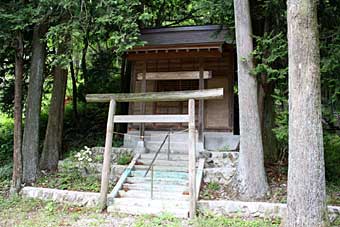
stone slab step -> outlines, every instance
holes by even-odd
[[[170,150],[174,153],[187,154],[188,152],[188,142],[171,142],[170,145]],[[154,152],[158,150],[162,142],[163,141],[145,141],[145,147],[151,151],[155,151]],[[163,146],[161,150],[161,151],[166,152],[168,151],[168,146],[167,141]]]
[[[170,153],[170,160],[188,161],[188,154],[182,154]],[[153,159],[153,158],[155,154],[154,152],[150,153],[147,153],[141,154],[141,159]],[[160,152],[157,157],[157,160],[167,160],[167,153],[165,152]]]
[[[170,213],[177,217],[186,218],[188,217],[189,206],[189,202],[183,201],[156,200],[145,199],[127,198],[116,198],[111,206],[109,204],[107,211],[110,212],[117,212],[136,215],[146,214],[159,215],[165,212]]]
[[[157,209],[150,207],[152,208],[138,207],[132,207],[128,205],[124,206],[120,205],[121,206],[112,205],[107,207],[107,212],[116,213],[122,213],[132,215],[151,215],[160,216],[165,213],[170,214],[175,217],[180,218],[188,218],[188,214],[190,212],[186,209],[182,209],[176,208],[172,209],[166,208],[157,208]]]
[[[188,161],[178,160],[174,161],[170,160],[166,160],[158,159],[158,155],[157,158],[154,163],[155,165],[164,166],[175,166],[188,167]],[[152,161],[152,159],[144,159],[142,158],[138,160],[138,163],[141,164],[146,165],[150,165]]]
[[[155,191],[174,192],[178,192],[183,194],[184,195],[188,193],[188,187],[186,186],[181,185],[163,184],[154,184],[153,186],[153,190]],[[134,184],[124,183],[122,187],[122,189],[126,191],[129,190],[139,190],[150,191],[151,189],[151,184],[149,183],[140,183]]]
[[[158,171],[154,171],[154,179],[162,178],[175,179],[181,179],[188,180],[188,173],[186,172],[176,172]],[[144,177],[146,170],[135,170],[131,172],[131,176],[134,177]]]
[[[188,172],[188,167],[186,166],[162,166],[156,165],[153,167],[154,171],[163,171],[180,172]],[[134,168],[136,170],[147,170],[149,167],[149,165],[135,165]],[[150,169],[150,172],[148,174],[152,171]]]
[[[188,183],[187,179],[175,178],[168,178],[162,177],[164,178],[158,177],[156,178],[154,178],[153,181],[157,184],[166,184],[183,185],[188,185]],[[150,183],[151,181],[150,175],[146,177],[128,177],[126,181],[126,183]]]
[[[170,192],[158,191],[154,191],[153,194],[153,199],[160,200],[181,200],[185,201],[189,200],[189,195],[183,195],[182,193]],[[127,198],[138,198],[140,199],[151,198],[151,193],[150,191],[130,190],[127,191],[121,190],[119,192],[119,197],[122,198],[122,197]]]

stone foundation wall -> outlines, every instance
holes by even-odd
[[[215,182],[220,184],[228,188],[232,191],[235,189],[237,182],[237,165],[239,154],[238,152],[202,152],[201,154],[206,160],[205,165],[203,183]]]
[[[227,200],[222,200],[218,201],[214,200],[202,200],[198,202],[198,208],[201,213],[212,213],[216,215],[221,215],[233,217],[237,217],[254,218],[258,217],[265,218],[270,218],[274,219],[277,218],[281,219],[286,217],[287,205],[283,203],[254,202],[233,201]],[[328,210],[329,214],[330,222],[334,222],[336,219],[340,218],[340,206],[328,206]]]
[[[286,204],[278,203],[256,202],[248,202],[225,200],[199,200],[197,206],[198,210],[202,213],[206,213],[234,217],[244,217],[246,218],[251,217],[274,218],[284,218],[286,215]],[[46,200],[50,200],[58,202],[62,202],[82,206],[95,207],[98,205],[99,197],[99,193],[61,190],[46,188],[24,187],[21,192],[22,197]],[[340,206],[328,206],[330,221],[333,222],[338,218],[340,218]],[[109,197],[108,199],[114,199]]]

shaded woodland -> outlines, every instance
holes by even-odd
[[[307,139],[316,143],[312,150],[316,151],[313,157],[324,156],[324,163],[313,163],[314,168],[324,168],[326,184],[340,187],[340,49],[340,0],[303,1],[310,7],[313,29],[307,39],[292,38],[289,28],[297,22],[291,19],[294,14],[301,15],[300,22],[305,22],[306,15],[302,12],[289,12],[289,5],[302,2],[275,0],[271,1],[249,0],[248,6],[232,0],[135,0],[51,1],[21,0],[17,1],[2,1],[0,8],[0,102],[0,181],[12,180],[12,192],[19,191],[22,183],[29,184],[35,183],[41,170],[55,172],[58,168],[58,160],[86,146],[103,146],[104,142],[107,116],[107,105],[85,103],[85,95],[91,93],[118,93],[126,89],[128,83],[123,79],[125,74],[129,73],[124,53],[136,45],[144,45],[138,39],[141,29],[177,26],[217,24],[225,26],[229,29],[235,41],[238,56],[249,63],[246,68],[238,64],[239,76],[246,73],[248,80],[239,80],[233,91],[239,95],[240,131],[247,131],[247,144],[241,144],[241,148],[250,152],[241,154],[241,162],[247,163],[251,160],[260,160],[259,164],[251,169],[245,163],[241,189],[244,193],[244,198],[264,197],[268,190],[265,167],[278,166],[286,177],[288,173],[288,160],[295,165],[306,157],[298,154],[309,154],[312,144],[298,144],[301,133],[311,134],[317,130],[316,136]],[[316,51],[311,54],[316,57],[316,71],[311,78],[305,78],[306,82],[296,81],[287,74],[297,75],[297,67],[305,66],[307,60],[299,62],[290,59],[301,59],[293,53],[303,52],[304,47]],[[307,105],[310,99],[299,99],[303,94],[293,92],[291,81],[316,89],[310,91],[316,98],[314,104]],[[290,44],[316,42],[310,46],[292,47],[288,45],[291,37]],[[117,106],[117,113],[124,113],[127,107],[122,104]],[[295,131],[289,123],[289,117],[296,119]],[[121,145],[121,137],[115,136],[114,145]],[[246,173],[261,172],[256,179]],[[298,183],[301,179],[288,176],[289,180]],[[119,125],[116,130],[122,132],[127,129]],[[295,113],[288,105],[296,105]],[[309,112],[315,105],[318,110]],[[317,186],[325,182],[314,182]],[[304,128],[300,123],[306,120]],[[238,15],[234,13],[239,11],[244,14]],[[249,107],[253,112],[246,111]]]

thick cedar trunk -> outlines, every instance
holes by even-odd
[[[250,71],[254,66],[250,55],[253,50],[252,29],[251,24],[249,4],[248,0],[240,1],[234,0],[235,22],[236,33],[237,51],[238,75],[239,112],[240,120],[240,154],[238,167],[239,181],[240,179],[239,191],[242,198],[247,199],[255,199],[264,197],[268,190],[268,186],[264,168],[263,153],[262,138],[258,104],[257,81],[255,77],[250,75]]]
[[[275,120],[274,101],[272,96],[274,92],[274,83],[266,83],[259,86],[259,92],[258,90],[259,98],[259,112],[261,121],[261,128],[263,145],[264,161],[274,162],[278,161],[279,157],[276,139],[274,134],[273,129],[275,125]]]
[[[287,215],[286,226],[312,227],[327,226],[327,221],[325,183],[324,152],[323,145],[323,137],[321,119],[321,99],[320,76],[320,64],[319,41],[317,17],[317,0],[288,0],[288,12],[287,16],[288,32],[289,79],[289,155],[288,188],[287,205],[288,211]]]
[[[14,135],[13,158],[13,170],[11,190],[11,194],[15,194],[18,193],[21,187],[22,177],[22,152],[21,148],[22,144],[22,90],[23,70],[24,66],[23,57],[23,53],[24,49],[23,42],[22,32],[18,31],[16,38],[16,44],[15,67],[15,86],[14,109]]]
[[[54,77],[53,88],[48,120],[43,149],[42,154],[40,161],[40,169],[51,171],[56,171],[58,166],[59,155],[62,149],[62,136],[63,128],[64,106],[65,94],[66,90],[67,74],[67,70],[62,68],[61,66],[56,66],[53,73]]]
[[[23,163],[23,183],[33,183],[36,179],[38,171],[39,142],[39,123],[41,103],[41,99],[42,87],[44,75],[44,67],[46,50],[45,49],[46,44],[43,40],[44,35],[47,31],[47,24],[37,25],[34,27],[32,45],[32,55],[30,71],[29,88],[28,87],[27,107],[24,132],[23,137],[22,151]]]
[[[73,113],[74,119],[78,124],[78,114],[77,101],[78,97],[77,90],[77,83],[76,74],[75,74],[73,61],[71,58],[70,65],[70,71],[72,82],[72,99]]]

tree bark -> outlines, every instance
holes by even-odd
[[[13,158],[13,169],[11,189],[11,194],[16,194],[20,191],[21,187],[22,179],[22,149],[21,151],[22,145],[22,91],[23,69],[24,68],[23,55],[24,49],[22,32],[18,30],[16,38],[16,44],[15,67],[15,84],[14,107],[14,135]]]
[[[258,93],[259,95],[259,111],[260,117],[263,147],[264,159],[265,161],[274,162],[278,162],[279,156],[277,146],[277,142],[274,134],[273,129],[275,125],[275,120],[274,101],[272,96],[274,92],[274,83],[270,82],[269,83],[261,82],[265,84],[260,84]]]
[[[70,60],[70,71],[72,82],[72,99],[73,113],[74,119],[76,123],[77,126],[78,124],[78,114],[77,101],[78,97],[77,90],[77,81],[72,58]]]
[[[44,144],[42,154],[40,161],[40,168],[49,171],[56,171],[58,166],[59,156],[62,150],[62,140],[63,128],[64,108],[65,98],[67,79],[67,70],[61,67],[63,66],[57,65],[54,70],[53,74],[54,74],[53,88],[50,107],[49,112],[48,122],[45,137]],[[58,54],[65,53],[59,47]]]
[[[24,132],[23,137],[22,151],[23,161],[23,183],[33,183],[36,179],[38,171],[39,140],[39,124],[41,103],[41,99],[42,87],[44,76],[44,68],[46,51],[45,49],[46,43],[42,40],[47,31],[48,28],[46,24],[39,25],[35,25],[33,33],[32,48],[32,56],[30,70],[29,89],[28,87],[27,107]]]
[[[88,38],[89,34],[89,32],[87,29],[84,39],[84,46],[82,50],[81,67],[84,80],[84,85],[85,91],[86,91],[88,83],[87,67],[86,58],[89,42]]]
[[[289,161],[288,178],[287,215],[286,226],[292,227],[296,226],[303,227],[319,227],[328,225],[328,219],[326,207],[325,176],[323,138],[321,119],[321,101],[319,40],[317,16],[317,0],[288,0],[287,25],[288,23],[288,46],[289,68]]]
[[[244,199],[256,199],[264,197],[268,189],[268,185],[265,173],[263,157],[263,151],[261,129],[258,104],[257,81],[255,77],[250,74],[250,70],[254,67],[251,55],[253,48],[252,31],[250,15],[249,3],[247,0],[241,1],[234,0],[235,23],[237,50],[238,76],[239,111],[240,115],[240,152],[238,168],[239,180],[239,190],[240,196]]]

